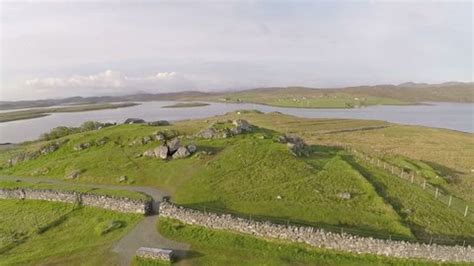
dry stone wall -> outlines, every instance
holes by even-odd
[[[60,191],[45,189],[15,188],[17,189],[0,189],[0,199],[13,199],[36,200],[55,201],[60,202],[81,204],[81,205],[101,208],[126,213],[131,213],[150,214],[152,211],[152,200],[138,200],[126,198],[117,198],[109,196],[75,192],[73,191]]]
[[[221,215],[210,213],[205,213],[176,206],[168,202],[161,202],[158,213],[162,216],[177,219],[185,223],[202,226],[213,229],[221,229],[239,232],[267,238],[274,238],[304,243],[316,247],[345,251],[361,254],[366,253],[402,258],[414,258],[439,261],[468,262],[474,262],[474,250],[469,246],[465,247],[459,246],[449,246],[421,244],[402,241],[395,241],[376,239],[364,237],[359,237],[347,234],[341,234],[329,232],[311,227],[300,226],[289,226],[274,224],[267,222],[259,222],[227,215]]]

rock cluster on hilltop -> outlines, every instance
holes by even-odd
[[[297,136],[293,135],[283,135],[278,137],[278,141],[281,143],[286,143],[287,147],[296,155],[299,156],[307,156],[309,155],[309,151],[308,146],[304,141],[304,140]]]
[[[173,159],[177,159],[184,158],[188,157],[195,152],[196,152],[197,148],[194,144],[185,145],[181,145],[179,138],[176,137],[168,141],[165,141],[164,144],[160,145],[153,149],[145,151],[143,154],[144,157],[158,158],[164,160],[172,158]]]
[[[59,149],[62,145],[68,142],[68,138],[64,140],[56,141],[55,142],[51,142],[42,146],[37,150],[33,151],[28,151],[17,154],[10,158],[7,162],[9,166],[13,166],[21,162],[35,159],[42,155],[46,155],[50,153],[54,152]]]
[[[77,144],[72,148],[76,151],[79,151],[90,148],[90,147],[95,146],[102,146],[106,144],[109,140],[109,138],[107,137],[101,137],[101,138],[91,141]]]
[[[239,119],[228,122],[233,125],[226,126],[226,123],[219,122],[215,123],[209,127],[200,131],[195,135],[198,137],[208,139],[226,138],[230,137],[247,132],[253,131],[254,127],[249,123],[246,120]]]

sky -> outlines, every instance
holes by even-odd
[[[471,1],[456,2],[412,1],[212,1],[31,1],[25,2],[0,0],[0,100],[12,100],[67,97],[72,96],[120,95],[141,92],[157,93],[190,90],[212,91],[277,86],[304,86],[321,88],[381,84],[397,84],[409,81],[435,83],[450,81],[472,82],[473,78],[473,5]]]

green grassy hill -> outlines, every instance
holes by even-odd
[[[389,145],[394,137],[386,133],[395,129],[400,133],[397,138],[408,137],[415,130],[422,136],[427,133],[433,133],[430,141],[438,143],[437,137],[442,136],[451,142],[452,148],[470,138],[459,133],[444,130],[435,135],[436,130],[413,127],[404,127],[376,121],[348,120],[303,119],[277,114],[263,114],[252,112],[241,112],[208,119],[178,122],[173,125],[157,127],[145,125],[123,125],[70,135],[50,142],[63,142],[62,146],[56,151],[10,167],[5,163],[0,171],[0,175],[36,176],[63,179],[72,171],[79,171],[81,175],[70,182],[113,184],[130,184],[150,186],[166,190],[171,193],[173,202],[191,207],[273,220],[277,222],[298,222],[323,227],[339,226],[372,235],[395,235],[409,238],[437,236],[441,237],[474,239],[474,221],[458,212],[451,210],[423,190],[417,189],[408,183],[356,160],[353,156],[335,145],[340,144],[351,144],[369,152],[379,145]],[[157,140],[146,144],[136,144],[139,139],[152,135],[157,131],[182,136],[182,143],[195,143],[198,148],[197,153],[189,158],[164,161],[158,159],[136,156],[160,144]],[[253,132],[228,138],[211,140],[194,137],[195,133],[216,121],[226,121],[237,117],[244,118],[261,127]],[[285,145],[275,140],[283,132],[293,132],[303,136],[311,146],[309,156],[295,157]],[[11,157],[26,150],[36,150],[48,142],[33,142],[14,149],[0,152],[0,161],[5,162]],[[426,156],[442,156],[429,154],[429,145],[424,148],[428,153],[417,151],[411,156],[407,155],[411,163],[424,166]],[[443,186],[469,200],[457,183],[448,180]],[[99,139],[108,139],[104,145],[94,145],[84,150],[75,150],[76,145],[87,142],[94,143]],[[361,138],[360,134],[373,134],[371,141],[355,143],[354,139]],[[400,142],[399,149],[408,153],[411,144]],[[447,169],[453,166],[449,162],[444,165],[440,157],[438,163]],[[462,159],[453,158],[451,163],[464,165]],[[350,199],[341,198],[340,193],[350,193]],[[472,149],[463,149],[464,154],[472,155]],[[434,170],[444,170],[433,163]],[[465,178],[461,173],[456,180]],[[439,149],[439,145],[431,144]]]

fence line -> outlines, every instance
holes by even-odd
[[[461,199],[450,194],[443,190],[443,189],[428,182],[427,179],[422,176],[416,174],[412,171],[405,171],[404,169],[379,159],[376,157],[370,156],[364,153],[354,149],[349,146],[344,146],[344,149],[349,152],[371,164],[383,170],[388,173],[396,176],[414,185],[417,185],[430,194],[436,199],[446,204],[448,208],[452,208],[460,213],[465,217],[473,218],[474,214],[473,210],[470,209],[468,204]]]

